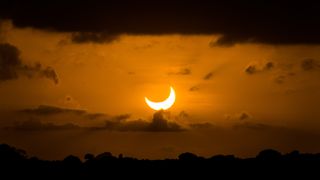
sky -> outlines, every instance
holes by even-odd
[[[283,152],[289,152],[296,149],[305,152],[320,152],[320,146],[320,84],[319,80],[320,74],[320,4],[311,1],[295,2],[285,1],[281,2],[273,1],[258,3],[239,1],[216,2],[203,0],[199,1],[131,1],[127,0],[102,2],[96,1],[85,2],[27,1],[14,1],[4,1],[0,11],[0,141],[27,150],[28,154],[47,159],[61,159],[70,154],[81,156],[89,152],[95,154],[107,151],[117,155],[121,153],[127,156],[152,159],[173,158],[183,152],[191,152],[207,157],[217,154],[234,154],[241,157],[255,156],[262,149],[273,148]],[[155,112],[144,101],[145,96],[154,101],[161,101],[168,97],[171,85],[176,93],[176,100],[170,110]]]

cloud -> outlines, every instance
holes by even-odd
[[[34,108],[29,108],[23,109],[18,112],[20,112],[28,114],[41,115],[53,115],[58,114],[69,113],[81,115],[88,113],[84,110],[76,109],[71,109],[58,107],[46,105],[39,105],[38,107]],[[94,114],[92,115],[96,115],[98,114]]]
[[[207,122],[205,123],[195,123],[189,124],[189,127],[193,129],[207,129],[216,127],[212,124]]]
[[[178,124],[174,122],[169,122],[165,116],[166,115],[164,111],[159,111],[155,113],[151,122],[149,121],[139,119],[137,120],[126,120],[130,117],[126,116],[122,116],[124,118],[111,118],[110,120],[106,120],[105,126],[103,127],[96,127],[91,129],[96,130],[100,130],[121,131],[136,131],[157,132],[177,132],[185,130]]]
[[[57,125],[53,123],[44,123],[39,120],[35,119],[31,119],[29,120],[15,123],[15,125],[7,127],[4,128],[8,130],[28,131],[43,131],[62,130],[68,130],[79,129],[80,127],[76,125],[71,123],[67,123],[62,125]]]
[[[280,127],[275,127],[265,124],[261,123],[247,122],[242,122],[244,123],[239,123],[234,125],[233,128],[236,129],[245,129],[260,130],[265,130],[277,128],[282,128]]]
[[[180,112],[176,117],[176,119],[183,119],[181,120],[188,118],[189,116],[189,114],[185,111],[184,110]]]
[[[269,71],[273,69],[274,69],[275,66],[273,62],[269,61],[270,62],[265,62],[267,63],[260,65],[262,64],[253,63],[249,64],[245,69],[245,73],[250,74],[248,75],[252,75],[255,74]]]
[[[106,114],[102,113],[92,113],[82,109],[74,109],[61,107],[46,105],[39,105],[38,107],[32,108],[28,108],[22,109],[17,112],[30,115],[41,116],[51,116],[67,114],[71,114],[92,120],[103,119],[111,117]],[[120,115],[113,118],[117,119],[122,119],[129,115]]]
[[[198,91],[200,88],[197,86],[193,86],[188,90],[191,91]]]
[[[231,120],[229,119],[234,120],[247,120],[252,118],[252,115],[248,114],[250,113],[244,112],[240,112],[242,113],[228,114],[226,115],[226,119]]]
[[[58,76],[55,70],[51,67],[42,68],[42,65],[39,63],[37,63],[33,66],[27,65],[23,65],[20,70],[20,74],[25,76],[29,78],[40,77],[46,78],[51,80],[56,84],[60,83],[59,82]]]
[[[182,1],[178,0],[166,1],[157,0],[152,2],[145,0],[136,1],[126,0],[119,1],[115,0],[106,1],[69,2],[57,2],[51,3],[32,1],[5,0],[0,7],[0,18],[11,19],[14,25],[21,28],[28,27],[51,30],[62,32],[81,33],[74,36],[75,42],[96,42],[100,43],[103,39],[109,42],[111,38],[105,38],[103,34],[119,35],[124,34],[134,34],[139,35],[148,34],[152,35],[173,34],[221,34],[220,38],[214,44],[224,46],[229,46],[239,43],[247,43],[286,44],[320,44],[320,38],[318,34],[320,30],[320,7],[318,1],[292,3],[273,1],[257,2],[223,1],[219,2],[206,0],[199,2],[195,0]]]
[[[213,76],[213,72],[211,72],[207,74],[203,77],[204,80],[208,80],[212,78]]]
[[[191,69],[187,68],[183,68],[175,72],[169,72],[168,75],[190,75],[191,73]]]
[[[305,59],[301,62],[301,66],[302,70],[306,71],[310,71],[318,69],[320,69],[320,62],[314,59],[310,58],[306,59]]]
[[[274,62],[270,61],[268,61],[263,63],[259,62],[254,62],[249,64],[245,69],[245,73],[249,75],[254,75],[269,72],[273,72],[271,71],[277,70],[277,74],[273,74],[274,77],[272,77],[273,81],[278,84],[283,84],[287,78],[287,74],[288,75],[292,74],[287,72],[281,72],[285,70],[283,69],[275,66]]]
[[[130,118],[132,116],[129,114],[120,114],[122,115],[118,115],[112,118],[113,119],[117,121],[124,121]]]
[[[303,76],[304,73],[309,72],[320,72],[320,61],[316,59],[311,58],[302,59],[300,63],[288,64],[287,64],[283,67],[279,69],[280,73],[276,74],[274,78],[274,81],[278,84],[283,84],[294,77]]]
[[[260,41],[254,39],[254,38],[247,35],[241,34],[232,34],[234,35],[229,34],[225,34],[221,36],[215,41],[209,43],[210,47],[220,46],[225,47],[230,47],[234,45],[234,44],[241,43],[256,43]]]
[[[92,120],[99,120],[99,122],[105,121],[104,125],[83,127],[90,130],[99,130],[122,131],[136,131],[159,132],[175,132],[184,130],[180,125],[174,122],[169,121],[168,118],[171,115],[167,112],[161,111],[156,112],[153,117],[151,121],[144,120],[140,119],[136,120],[130,120],[131,114],[122,114],[114,116],[110,116],[103,113],[90,113],[85,110],[77,109],[72,109],[45,105],[41,105],[35,108],[28,108],[17,111],[25,115],[34,115],[30,118],[45,118],[51,116],[56,116],[69,114],[81,117],[85,119]],[[188,116],[183,110],[178,116],[184,118]]]
[[[108,117],[106,114],[102,113],[85,113],[85,117],[91,120],[102,119]]]
[[[17,79],[18,78],[18,74],[17,70],[20,68],[21,68],[22,63],[19,57],[19,51],[16,47],[6,43],[2,44],[0,44],[0,80],[2,81],[6,80]]]
[[[287,77],[286,76],[281,74],[281,75],[276,76],[274,79],[274,81],[278,84],[283,84],[285,81]]]
[[[149,123],[143,120],[136,120],[121,122],[122,121],[117,121],[107,120],[104,127],[95,127],[91,129],[96,130],[102,130],[119,131],[146,131],[148,126],[149,126]]]
[[[252,118],[251,117],[248,113],[244,112],[239,115],[239,120],[244,120]]]
[[[101,43],[99,44],[106,43],[110,43],[120,39],[119,35],[113,35],[106,33],[102,33],[84,32],[75,32],[77,33],[72,33],[71,37],[71,41],[74,43],[86,43],[90,42],[95,43]]]
[[[270,70],[274,68],[274,63],[272,62],[267,62],[264,67],[264,70]]]
[[[0,46],[0,81],[4,81],[17,79],[21,76],[24,76],[29,78],[40,77],[46,78],[51,80],[56,84],[58,84],[59,80],[56,71],[51,67],[47,67],[43,68],[41,64],[37,63],[33,66],[24,64],[20,58],[20,51],[14,46],[10,44],[6,43],[1,43]]]
[[[258,71],[255,65],[249,65],[245,70],[246,73],[249,74],[254,74],[258,72]]]
[[[244,72],[249,75],[254,75],[268,72],[271,76],[271,78],[275,83],[279,84],[283,84],[287,81],[291,80],[294,77],[301,76],[304,72],[308,72],[319,71],[320,69],[320,61],[316,59],[311,58],[308,58],[301,60],[300,63],[278,63],[276,66],[273,61],[268,61],[264,63],[260,62],[253,62],[248,65],[245,69]]]
[[[154,114],[153,118],[148,128],[151,131],[180,131],[183,129],[177,123],[171,122],[170,122],[166,119],[164,111],[159,111],[155,113]]]

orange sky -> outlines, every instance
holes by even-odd
[[[111,132],[107,130],[96,132],[84,130],[20,132],[11,129],[0,133],[1,141],[15,144],[43,157],[50,158],[62,158],[68,153],[82,154],[87,151],[99,152],[107,150],[117,153],[125,153],[133,156],[150,158],[173,157],[180,152],[191,151],[207,156],[216,153],[232,153],[244,156],[251,155],[268,146],[287,151],[297,148],[307,151],[320,151],[319,140],[313,137],[319,137],[320,123],[320,114],[318,110],[320,103],[320,84],[318,78],[320,74],[320,47],[307,45],[266,45],[254,43],[239,44],[229,47],[212,45],[219,35],[122,35],[114,41],[100,44],[90,43],[77,44],[70,42],[70,33],[61,33],[25,28],[15,28],[9,21],[1,24],[1,43],[13,44],[20,52],[20,56],[24,64],[32,65],[39,61],[44,66],[52,66],[58,75],[59,83],[55,84],[47,78],[30,78],[23,76],[14,80],[0,82],[0,114],[2,127],[14,126],[17,122],[35,119],[43,123],[49,122],[59,125],[70,123],[83,127],[103,126],[106,119],[100,118],[93,120],[73,114],[41,115],[22,115],[16,112],[22,109],[37,108],[40,104],[66,109],[80,109],[90,113],[102,113],[111,118],[123,114],[131,114],[127,121],[143,120],[151,121],[154,111],[147,106],[144,101],[145,95],[156,102],[166,98],[169,92],[169,87],[173,86],[176,92],[176,102],[169,111],[168,121],[176,123],[187,131],[179,132]],[[202,124],[211,123],[209,127],[193,128],[190,124]],[[55,146],[54,152],[43,145],[47,141]],[[304,63],[310,63],[311,69],[305,68]],[[298,144],[293,143],[298,136]]]

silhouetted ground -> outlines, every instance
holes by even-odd
[[[256,157],[252,158],[241,159],[231,155],[217,155],[210,158],[204,158],[188,152],[180,154],[177,159],[153,160],[140,160],[130,157],[125,157],[120,154],[117,158],[108,152],[103,153],[96,156],[92,154],[86,154],[82,162],[79,157],[69,155],[64,160],[54,161],[41,160],[35,157],[28,157],[25,151],[17,149],[6,144],[0,144],[0,179],[11,179],[15,178],[24,179],[30,178],[53,179],[63,179],[67,178],[78,179],[121,179],[125,178],[136,179],[170,179],[174,178],[178,179],[185,178],[191,179],[240,178],[263,179],[293,178],[304,179],[319,179],[320,175],[320,154],[314,154],[300,153],[297,150],[287,154],[281,154],[280,152],[270,149],[261,151]]]

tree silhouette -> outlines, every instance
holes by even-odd
[[[234,176],[239,177],[252,177],[256,179],[262,176],[272,178],[283,176],[287,178],[301,176],[307,179],[311,178],[318,179],[319,175],[318,171],[320,166],[320,154],[302,153],[298,151],[293,151],[283,155],[279,152],[272,149],[268,149],[261,151],[255,158],[238,158],[233,155],[216,155],[209,158],[205,158],[189,152],[181,153],[177,159],[153,160],[144,159],[140,160],[132,157],[125,157],[121,154],[117,157],[113,156],[111,152],[106,152],[96,155],[88,153],[84,156],[85,161],[83,162],[76,156],[70,155],[61,160],[52,161],[42,160],[36,157],[29,158],[24,150],[17,149],[6,144],[0,144],[0,177],[10,177],[5,179],[25,178],[34,177],[45,179],[51,178],[56,179],[68,178],[73,179],[86,178],[86,179],[115,177],[121,179],[126,177],[143,179],[164,178],[172,177],[183,178],[197,177],[197,179],[208,178],[213,178],[221,176],[225,178]],[[260,175],[256,177],[255,173]]]

